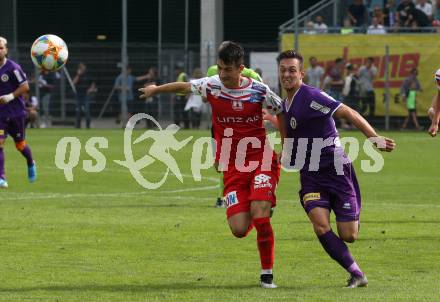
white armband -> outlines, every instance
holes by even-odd
[[[15,98],[13,94],[14,93],[9,93],[11,94],[4,95],[0,97],[1,98],[3,99],[5,103],[9,103],[11,101]]]

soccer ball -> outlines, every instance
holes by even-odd
[[[59,37],[55,35],[50,34],[46,34],[36,39],[31,48],[31,58],[34,64],[40,69],[48,71],[54,71],[58,70],[64,66],[67,61],[68,57],[68,50],[66,45],[64,41]]]

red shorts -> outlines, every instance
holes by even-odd
[[[224,172],[224,191],[225,203],[227,208],[226,212],[227,218],[241,212],[250,212],[250,206],[252,201],[268,201],[272,203],[272,207],[276,207],[276,198],[275,191],[279,180],[280,170],[280,166],[275,156],[272,161],[272,162],[270,171],[261,171],[261,167],[259,167],[255,170],[250,172],[240,172],[235,169],[231,169]]]

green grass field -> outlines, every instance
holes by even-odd
[[[202,182],[192,180],[189,163],[193,144],[174,154],[184,175],[183,185],[172,174],[162,188],[148,192],[137,184],[127,169],[116,164],[112,160],[123,160],[123,132],[119,130],[81,131],[58,129],[40,129],[28,132],[28,140],[38,164],[39,180],[33,184],[27,183],[25,162],[9,138],[6,147],[6,165],[9,189],[0,191],[0,301],[435,301],[439,299],[440,243],[440,177],[439,138],[433,139],[424,133],[386,133],[397,140],[398,147],[394,153],[384,154],[385,166],[380,173],[361,172],[359,158],[355,163],[363,197],[360,239],[349,247],[370,280],[369,287],[351,290],[343,289],[347,275],[322,249],[298,200],[298,173],[283,173],[277,192],[278,204],[272,221],[276,237],[275,281],[280,288],[273,290],[263,290],[257,285],[260,271],[254,232],[246,239],[236,239],[230,234],[223,209],[213,208],[216,195],[217,176],[213,169],[205,171]],[[77,136],[83,144],[80,163],[73,171],[74,181],[68,183],[54,162],[56,143],[63,136]],[[109,140],[109,148],[102,150],[107,159],[105,170],[99,173],[85,173],[82,168],[82,160],[92,159],[83,149],[87,139],[93,136],[103,136]],[[165,166],[156,163],[145,169],[144,175],[152,180],[161,178]],[[182,132],[179,137],[196,136],[209,136],[209,132]],[[352,131],[343,134],[361,137]],[[135,153],[140,157],[142,150],[138,148]]]

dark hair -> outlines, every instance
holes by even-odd
[[[373,57],[369,57],[366,59],[372,63],[374,62],[374,58]]]
[[[304,62],[302,55],[298,52],[292,49],[291,50],[287,50],[283,52],[278,55],[277,60],[278,65],[279,65],[281,60],[286,59],[296,59],[299,61],[300,65],[300,69],[303,69],[303,60]]]
[[[242,46],[237,43],[230,41],[223,41],[219,47],[218,54],[218,58],[223,61],[223,63],[227,65],[231,65],[233,64],[237,66],[238,66],[244,63],[244,50]]]

